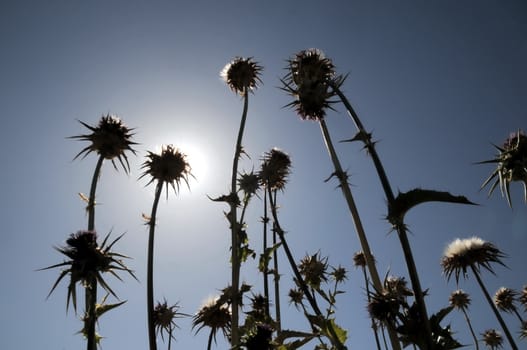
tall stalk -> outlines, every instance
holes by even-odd
[[[262,250],[265,255],[268,248],[268,238],[267,240],[268,235],[267,228],[269,220],[268,216],[267,205],[267,191],[264,191],[263,205],[264,211],[262,219],[263,225],[263,245]],[[265,264],[262,268],[263,268],[263,279],[264,295],[267,301],[265,308],[266,316],[270,316],[269,303],[270,298],[269,287],[269,280],[268,276],[269,272],[268,265],[268,256],[264,256]]]
[[[236,200],[237,196],[237,185],[238,165],[242,150],[242,140],[247,117],[248,105],[248,89],[244,88],[243,96],[244,102],[243,110],[238,133],[232,168],[230,201],[229,202],[230,208],[229,217],[231,232],[231,239],[232,245],[231,250],[232,278],[232,282],[231,286],[232,290],[232,324],[231,328],[232,346],[239,344],[239,308],[240,302],[239,297],[239,278],[241,265],[239,251],[240,246],[239,237],[242,224],[238,222],[237,211],[238,200]]]
[[[85,289],[85,325],[87,340],[87,350],[96,350],[97,344],[96,328],[97,316],[96,312],[97,296],[97,280],[95,276],[92,276],[89,280]],[[88,231],[95,231],[95,199],[97,184],[104,159],[104,155],[100,155],[97,162],[92,178],[87,208],[88,212]]]
[[[375,264],[363,226],[352,194],[347,181],[347,175],[343,170],[336,152],[333,145],[326,123],[324,119],[320,119],[319,123],[320,125],[324,140],[335,169],[335,174],[340,183],[340,187],[349,209],[355,226],[355,230],[359,239],[360,244],[364,254],[366,262],[374,287],[378,291],[382,291],[383,287],[375,265]],[[389,336],[394,350],[401,349],[395,331],[390,327],[388,327]]]
[[[403,222],[399,222],[395,226],[402,248],[412,285],[422,324],[427,334],[427,345],[429,349],[433,348],[432,332],[428,317],[424,295],[420,282],[416,266],[408,238],[406,228]],[[388,203],[388,207],[392,207],[395,202],[395,198],[394,194],[382,164],[370,136],[365,129],[357,114],[346,97],[342,92],[337,84],[330,82],[331,87],[341,100],[361,136],[367,150],[371,157],[383,188]]]
[[[147,316],[148,326],[149,346],[150,350],[155,350],[157,349],[154,319],[154,303],[153,280],[154,250],[154,239],[157,210],[158,205],[163,186],[163,181],[158,181],[156,186],[154,199],[149,220],[149,234],[147,256]]]
[[[476,336],[469,317],[465,309],[463,308],[461,308],[461,309],[463,313],[471,334],[473,338],[476,350],[479,350],[479,342]]]
[[[279,335],[281,331],[281,313],[280,290],[280,279],[278,259],[278,253],[276,249],[274,249],[273,254],[273,267],[274,283],[275,305],[275,312],[276,330]],[[276,247],[277,243],[277,231],[275,222],[273,220],[273,246]],[[274,196],[273,203],[276,204],[276,198],[277,192],[275,189],[273,193]]]
[[[493,311],[509,342],[513,350],[519,350],[506,324],[501,315],[497,309],[490,295],[481,278],[477,268],[473,265],[470,265],[471,269],[474,274],[479,285],[489,305]]]

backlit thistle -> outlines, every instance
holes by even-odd
[[[209,327],[210,331],[207,349],[210,350],[212,345],[212,340],[216,341],[216,335],[218,331],[221,331],[226,338],[230,338],[231,324],[231,312],[229,306],[218,298],[214,298],[205,303],[194,317],[192,324],[192,328],[197,327],[196,334],[204,327]]]
[[[320,283],[327,281],[327,271],[328,267],[327,258],[320,258],[319,254],[317,253],[313,255],[308,255],[303,258],[298,266],[300,274],[302,275],[306,284],[310,287],[316,290],[320,289]]]
[[[468,315],[468,308],[471,302],[470,296],[462,290],[459,289],[451,293],[449,300],[450,305],[462,312],[464,316],[472,336],[474,341],[475,348],[479,350],[479,345],[478,340],[473,329],[470,319]]]
[[[140,178],[150,176],[151,178],[147,185],[157,180],[152,208],[148,223],[149,227],[149,235],[147,253],[147,306],[148,328],[149,342],[150,350],[157,350],[155,325],[154,318],[154,303],[153,280],[154,248],[154,238],[156,222],[157,208],[163,187],[166,187],[166,195],[168,200],[168,186],[170,185],[176,194],[178,194],[180,184],[183,180],[189,187],[188,179],[191,175],[191,168],[186,159],[186,155],[172,145],[167,145],[162,147],[160,154],[149,152],[146,157],[147,159],[143,164],[142,168],[145,169]]]
[[[518,336],[522,339],[527,339],[527,321],[523,321],[521,324],[520,332],[520,336]]]
[[[356,252],[353,257],[354,266],[357,267],[366,267],[366,259],[363,252]]]
[[[91,134],[86,134],[70,137],[72,138],[92,142],[77,154],[75,158],[83,155],[83,158],[93,151],[105,159],[111,160],[116,170],[115,158],[117,159],[126,173],[130,172],[130,167],[126,153],[127,150],[136,155],[136,151],[132,149],[132,146],[137,144],[130,139],[135,134],[130,133],[134,130],[126,127],[119,117],[108,114],[102,116],[97,126],[91,126],[84,122],[80,121],[80,123],[91,131]]]
[[[516,310],[515,301],[518,293],[510,288],[502,287],[494,294],[494,301],[499,310],[507,312],[513,312]]]
[[[502,349],[503,347],[503,338],[499,331],[498,331],[494,329],[489,329],[482,333],[483,339],[483,341],[488,348],[492,350]]]
[[[291,171],[291,160],[288,154],[276,148],[272,148],[269,152],[264,153],[259,175],[262,183],[271,190],[284,190],[286,184]]]
[[[330,99],[335,95],[329,88],[329,83],[333,81],[339,86],[343,81],[342,77],[336,76],[334,66],[331,60],[325,57],[321,50],[315,49],[309,49],[301,51],[288,61],[289,65],[288,72],[282,81],[283,85],[282,89],[294,97],[294,101],[287,105],[294,108],[302,119],[315,120],[320,120],[324,118],[326,113],[326,109],[331,108],[332,101]]]
[[[263,69],[257,62],[253,61],[252,57],[246,58],[236,57],[224,67],[220,74],[232,91],[243,96],[248,91],[255,89],[261,81],[260,76]]]
[[[407,288],[407,284],[406,280],[402,277],[388,276],[384,282],[384,287],[385,293],[389,294],[389,296],[398,300],[402,302],[406,300],[408,296],[412,296],[413,292]]]
[[[173,334],[174,329],[179,327],[176,323],[176,319],[187,316],[187,315],[179,312],[180,307],[178,303],[168,307],[167,301],[164,299],[163,303],[159,302],[155,305],[153,316],[156,333],[160,333],[163,340],[164,340],[164,333],[166,332],[168,336],[168,349],[170,350],[171,346],[171,340],[175,338]]]
[[[477,237],[473,237],[466,239],[457,239],[450,243],[445,250],[441,263],[444,273],[449,280],[453,273],[458,284],[461,272],[466,279],[467,275],[467,269],[471,269],[488,303],[501,326],[513,350],[518,349],[512,336],[509,330],[492,299],[480,276],[481,267],[494,274],[491,264],[496,263],[505,266],[501,259],[505,256],[496,246]]]
[[[527,312],[527,285],[525,285],[522,290],[520,294],[519,299],[520,303],[524,306],[524,311]]]
[[[146,157],[148,159],[143,163],[142,167],[144,171],[140,178],[142,178],[149,175],[151,178],[147,185],[155,181],[165,184],[168,197],[168,186],[170,185],[176,194],[179,192],[179,188],[182,181],[186,182],[187,188],[189,185],[189,177],[192,177],[191,168],[187,160],[186,155],[172,145],[166,145],[162,147],[160,154],[149,151]]]
[[[507,138],[502,146],[493,145],[499,152],[494,159],[481,162],[478,164],[491,163],[496,163],[497,167],[485,181],[482,186],[482,189],[491,183],[489,194],[490,196],[499,184],[502,195],[506,197],[509,206],[512,206],[510,195],[510,183],[519,181],[523,183],[524,193],[524,201],[527,202],[527,137],[522,130],[518,130],[517,132],[513,133]]]
[[[238,180],[238,184],[239,188],[244,194],[245,198],[250,198],[257,193],[260,188],[260,176],[252,171],[249,173],[245,173],[241,174]]]
[[[290,303],[294,304],[297,308],[301,305],[304,297],[304,294],[301,289],[297,288],[293,288],[292,290],[291,288],[288,294],[290,301]]]

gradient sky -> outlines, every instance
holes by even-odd
[[[523,1],[349,1],[50,1],[1,0],[0,5],[0,90],[2,189],[0,275],[2,279],[0,329],[3,349],[81,349],[85,343],[77,333],[82,324],[71,310],[66,314],[66,283],[62,283],[47,301],[46,296],[60,271],[35,271],[63,260],[53,247],[62,245],[69,234],[86,227],[87,218],[77,192],[87,193],[96,158],[93,154],[82,160],[71,160],[86,145],[66,138],[86,132],[77,120],[95,124],[102,114],[115,113],[136,131],[138,157],[131,157],[130,177],[105,164],[98,190],[97,230],[101,234],[127,232],[115,249],[134,258],[127,263],[137,273],[139,283],[125,276],[124,283],[108,277],[112,287],[126,304],[100,319],[103,349],[146,349],[146,255],[147,229],[140,214],[150,212],[154,186],[145,188],[146,180],[137,180],[146,152],[169,142],[203,160],[196,183],[160,202],[156,241],[155,298],[181,303],[182,311],[193,315],[206,299],[228,284],[230,233],[222,212],[227,207],[206,199],[229,191],[231,161],[243,102],[220,80],[219,71],[235,56],[253,57],[264,66],[262,86],[251,96],[244,146],[251,159],[241,163],[244,169],[258,168],[261,155],[275,146],[290,154],[294,169],[285,193],[279,197],[281,220],[296,258],[319,251],[334,265],[344,265],[351,273],[338,302],[337,322],[349,331],[348,346],[355,349],[371,349],[375,345],[368,324],[362,275],[352,266],[352,256],[360,248],[341,194],[334,182],[323,182],[333,171],[317,123],[300,120],[286,105],[291,99],[279,89],[287,59],[299,50],[315,47],[323,50],[342,74],[350,73],[342,88],[378,143],[378,151],[395,191],[423,187],[465,195],[480,206],[426,204],[412,210],[406,218],[423,288],[430,288],[429,313],[445,306],[456,282],[444,280],[439,263],[445,246],[454,239],[477,235],[494,243],[509,256],[504,260],[510,269],[496,266],[496,276],[486,273],[483,277],[492,292],[502,286],[519,289],[526,284],[527,209],[520,184],[512,184],[513,211],[497,191],[490,199],[479,187],[493,169],[491,165],[474,165],[495,155],[492,143],[501,144],[511,131],[526,127],[527,93],[527,3]],[[386,203],[371,162],[358,144],[343,143],[336,146],[344,167],[350,172],[350,183],[381,274],[407,275],[400,245],[385,219]],[[459,285],[473,296],[471,310],[477,332],[498,327],[472,276]],[[195,336],[189,319],[181,319],[174,348],[206,349],[207,330]],[[338,104],[326,119],[335,141],[350,138],[356,131],[342,107]],[[255,249],[259,247],[261,204],[254,201],[248,222]],[[295,309],[284,304],[284,328],[305,330],[309,327]],[[469,333],[461,314],[454,312],[448,318],[459,340],[470,345]],[[243,267],[242,278],[261,292],[254,262]],[[286,263],[282,267],[285,294],[291,273]],[[516,320],[505,314],[514,332],[519,328]],[[227,348],[219,338],[217,349]]]

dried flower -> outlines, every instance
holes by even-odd
[[[494,302],[497,308],[503,311],[508,312],[514,312],[516,309],[515,303],[515,299],[519,293],[509,288],[501,287],[495,294],[494,298]]]
[[[107,246],[107,243],[110,233],[106,236],[101,245],[97,244],[97,235],[95,231],[79,231],[67,238],[65,247],[55,247],[55,249],[70,259],[70,260],[44,268],[43,270],[59,267],[68,267],[62,270],[48,295],[48,298],[62,279],[69,274],[71,279],[68,286],[67,303],[68,308],[70,300],[76,312],[76,286],[78,282],[87,287],[90,280],[95,279],[109,293],[116,297],[118,297],[102,277],[102,273],[108,272],[120,279],[115,271],[125,271],[135,278],[133,272],[126,267],[121,259],[127,257],[121,254],[110,251],[113,246],[123,235],[118,237]]]
[[[220,298],[213,298],[205,303],[194,317],[193,319],[192,328],[198,327],[196,333],[205,327],[209,327],[211,330],[210,337],[216,341],[216,334],[218,330],[222,331],[225,337],[230,337],[231,319],[231,311],[227,304],[223,303]]]
[[[75,157],[75,159],[82,155],[85,157],[91,152],[95,152],[106,159],[111,160],[115,169],[118,169],[114,161],[117,158],[126,173],[130,172],[130,166],[125,152],[130,151],[135,155],[137,152],[130,147],[137,144],[131,140],[133,130],[125,126],[121,119],[114,115],[107,114],[102,116],[97,126],[91,126],[86,123],[78,121],[87,128],[93,132],[90,134],[86,134],[70,137],[72,138],[91,142],[91,144],[79,152]]]
[[[330,84],[341,85],[344,79],[340,76],[336,76],[334,66],[331,60],[325,57],[321,50],[315,49],[302,50],[287,62],[289,62],[288,74],[282,79],[283,89],[296,99],[288,105],[294,107],[301,118],[311,120],[319,120],[324,118],[326,113],[326,109],[331,107],[332,101],[329,99],[336,94],[330,88]]]
[[[522,290],[520,294],[519,299],[520,303],[524,306],[524,309],[527,313],[527,285],[525,285]]]
[[[260,75],[263,68],[257,62],[253,61],[252,57],[246,58],[236,57],[224,67],[220,74],[232,91],[243,96],[246,92],[255,89],[259,83],[261,83]]]
[[[186,155],[172,145],[167,145],[162,147],[161,154],[157,154],[149,151],[147,155],[147,160],[143,163],[142,168],[145,170],[140,179],[147,175],[151,176],[150,181],[146,184],[148,185],[155,180],[166,184],[167,197],[168,195],[168,186],[170,183],[176,194],[178,193],[180,184],[182,180],[189,186],[188,180],[189,176],[193,177],[190,166],[186,159]]]
[[[488,348],[494,350],[498,349],[503,348],[503,338],[499,331],[493,329],[489,329],[482,333],[484,343],[485,343]]]
[[[344,267],[340,266],[336,268],[333,268],[333,272],[331,274],[332,278],[337,282],[340,283],[346,280],[347,278],[347,271]]]
[[[297,307],[302,304],[303,296],[304,298],[304,293],[299,289],[295,288],[290,290],[288,295],[290,299],[290,303],[292,303]]]
[[[302,275],[307,285],[315,289],[319,289],[321,282],[327,281],[326,273],[328,267],[327,258],[321,259],[318,252],[311,256],[308,255],[303,258],[298,266],[300,274]]]
[[[453,306],[458,309],[466,311],[471,302],[470,296],[462,290],[459,289],[451,293],[449,300],[450,305]]]
[[[353,257],[354,265],[356,267],[360,267],[364,268],[366,265],[366,259],[365,254],[361,251],[357,252],[356,252]]]
[[[291,171],[291,161],[289,155],[282,151],[274,147],[271,151],[265,153],[262,159],[261,169],[259,175],[260,178],[263,184],[273,190],[284,190],[287,179]]]
[[[390,296],[388,297],[393,298],[402,302],[409,296],[413,295],[412,291],[406,287],[407,283],[404,277],[400,277],[388,276],[384,282],[384,286],[385,292]]]
[[[496,246],[477,237],[465,239],[457,239],[450,243],[445,250],[441,263],[443,270],[448,280],[453,273],[458,283],[461,271],[465,277],[467,272],[467,268],[471,267],[477,270],[482,267],[493,273],[491,263],[496,263],[505,266],[501,259],[505,256]]]
[[[527,203],[527,137],[522,130],[518,130],[517,132],[513,133],[507,138],[502,147],[494,145],[499,152],[494,159],[481,162],[479,164],[488,163],[497,163],[497,167],[485,181],[482,186],[482,188],[486,186],[494,180],[489,191],[489,197],[499,183],[502,195],[506,197],[508,203],[512,207],[510,196],[510,182],[519,181],[523,183],[524,191],[524,199]]]
[[[178,303],[168,307],[167,301],[165,300],[162,302],[164,303],[158,302],[154,309],[153,316],[156,333],[160,333],[163,340],[164,340],[164,332],[168,333],[169,341],[169,350],[170,348],[171,339],[175,339],[173,334],[173,330],[178,327],[175,320],[188,315],[179,312],[180,307]]]
[[[245,173],[241,174],[238,180],[238,184],[239,188],[243,191],[246,197],[251,197],[257,193],[260,187],[260,178],[258,174],[256,174],[252,171],[249,173]]]
[[[378,321],[383,324],[395,324],[396,319],[401,305],[399,301],[388,293],[384,292],[379,293],[371,293],[368,304],[367,308],[369,313],[372,318]]]

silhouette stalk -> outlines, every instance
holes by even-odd
[[[343,170],[331,139],[326,123],[324,119],[320,119],[319,123],[320,125],[324,140],[335,170],[335,174],[340,183],[340,187],[349,209],[355,226],[355,230],[359,239],[360,245],[365,257],[367,267],[370,273],[374,287],[378,291],[382,291],[383,287],[377,270],[375,264],[367,238],[352,194],[347,181],[347,175]],[[389,334],[393,349],[394,350],[401,350],[400,345],[394,330],[388,327]]]
[[[150,350],[155,350],[157,349],[154,319],[154,302],[153,279],[154,251],[154,239],[156,219],[157,209],[163,186],[163,181],[158,181],[156,186],[155,195],[149,222],[149,234],[147,260],[147,314],[148,326],[149,346]]]
[[[231,240],[232,246],[231,250],[232,278],[232,282],[231,286],[232,290],[231,331],[231,343],[232,347],[238,346],[240,341],[239,330],[239,308],[240,302],[239,297],[239,287],[240,271],[241,265],[239,251],[240,246],[239,237],[241,227],[241,223],[238,223],[237,214],[237,183],[238,165],[242,150],[242,141],[247,117],[248,105],[248,88],[244,87],[243,95],[244,103],[237,139],[232,169],[230,201],[229,200],[230,209],[229,218],[231,229]]]
[[[97,346],[96,331],[97,313],[96,315],[97,292],[97,288],[98,286],[96,277],[94,276],[89,278],[89,280],[85,289],[85,309],[86,307],[85,325],[87,340],[87,350],[96,350]],[[87,209],[88,211],[88,231],[95,231],[95,198],[97,185],[104,159],[104,156],[100,155],[98,159],[93,175],[91,183]]]
[[[420,282],[416,266],[408,238],[406,228],[402,221],[395,226],[402,248],[411,281],[422,324],[427,334],[427,347],[433,350],[433,344],[432,333],[423,292]],[[388,204],[388,208],[394,204],[395,200],[394,194],[382,164],[370,136],[366,131],[360,119],[347,98],[336,84],[330,82],[330,86],[339,97],[344,105],[348,113],[352,119],[359,133],[361,133],[368,153],[371,157],[383,188]]]

